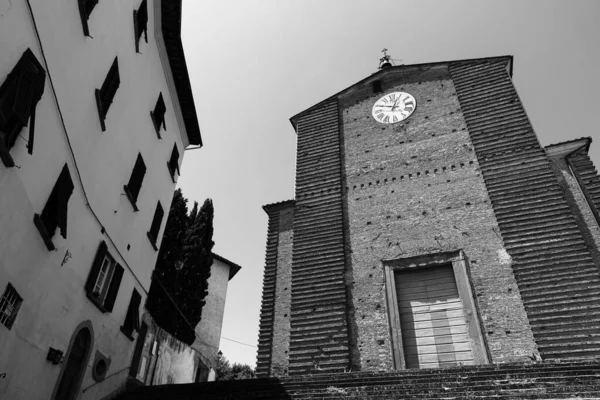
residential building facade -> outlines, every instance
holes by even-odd
[[[379,71],[291,118],[297,136],[296,199],[264,206],[269,219],[257,366],[258,376],[282,376],[324,372],[363,371],[386,371],[561,359],[593,358],[600,355],[600,255],[600,180],[588,155],[591,137],[542,148],[512,82],[513,56],[396,66],[386,62]]]
[[[181,1],[141,0],[99,2],[95,0],[48,2],[37,0],[0,1],[0,176],[0,316],[0,399],[98,399],[109,396],[123,385],[128,376],[143,305],[145,301],[184,151],[202,143],[180,36]]]

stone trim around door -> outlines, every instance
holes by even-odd
[[[447,264],[451,263],[459,295],[462,302],[474,361],[477,365],[490,363],[491,358],[485,337],[483,334],[482,325],[472,287],[467,257],[461,249],[449,252],[437,253],[413,257],[381,261],[384,271],[386,291],[386,298],[394,364],[394,370],[406,369],[406,364],[403,345],[395,277],[395,272],[410,269],[418,269]]]

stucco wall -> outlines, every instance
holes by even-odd
[[[216,359],[219,348],[220,339],[226,299],[230,267],[221,261],[214,258],[211,268],[211,275],[208,281],[208,292],[205,305],[202,310],[202,317],[195,330],[197,337],[192,347],[198,350],[207,358],[216,364]]]
[[[165,211],[164,226],[175,186],[166,167],[174,142],[183,156],[183,135],[173,113],[174,108],[154,37],[153,2],[149,1],[148,44],[141,42],[141,54],[135,54],[132,12],[141,1],[103,1],[96,6],[89,21],[92,38],[84,38],[77,3],[65,0],[54,2],[32,0],[31,4],[48,64],[45,64],[26,1],[18,0],[10,4],[0,0],[0,84],[5,79],[25,50],[30,48],[52,78],[61,114],[47,76],[43,97],[37,106],[35,143],[32,155],[27,154],[24,139],[19,139],[11,151],[17,167],[9,169],[0,164],[0,204],[5,212],[0,213],[0,295],[10,281],[24,301],[11,330],[0,324],[0,374],[7,373],[0,381],[0,398],[15,399],[50,398],[63,365],[54,365],[44,359],[50,346],[66,353],[74,328],[85,320],[90,320],[94,331],[91,353],[81,387],[82,398],[98,399],[116,390],[125,380],[134,344],[121,331],[134,286],[141,294],[143,306],[157,254],[146,237],[159,199]],[[125,269],[113,311],[104,314],[86,298],[84,286],[101,240],[107,241],[109,252]],[[48,252],[33,222],[33,214],[41,212],[62,168],[67,163],[75,188],[68,204],[67,238],[63,239],[57,232],[52,239],[57,251]],[[101,131],[93,90],[100,87],[113,60],[118,54],[121,83],[106,118],[106,132]],[[142,153],[147,169],[138,200],[139,212],[135,212],[123,192],[123,186],[128,181],[138,152]],[[166,119],[167,129],[161,141],[157,138],[149,115],[161,91],[167,106]],[[89,371],[96,349],[111,359],[106,379],[98,384]],[[64,122],[75,157],[71,156],[61,118]],[[26,140],[28,132],[26,127],[21,134]],[[83,188],[87,194],[89,205],[83,194]]]

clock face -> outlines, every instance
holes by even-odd
[[[408,118],[413,113],[416,108],[416,99],[411,95],[404,92],[393,92],[382,97],[373,105],[372,114],[374,119],[381,123],[388,124],[398,123]]]

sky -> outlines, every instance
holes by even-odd
[[[377,71],[381,50],[385,47],[398,65],[509,55],[514,55],[513,80],[541,144],[546,145],[583,137],[599,138],[598,118],[600,107],[600,22],[600,0],[573,0],[569,1],[535,0],[522,1],[450,0],[441,1],[369,0],[229,0],[183,0],[182,38],[204,145],[201,149],[186,151],[178,184],[187,198],[201,203],[208,197],[214,202],[214,252],[242,266],[241,271],[229,282],[220,348],[229,361],[255,365],[267,234],[267,216],[261,206],[294,198],[296,136],[289,118]],[[600,167],[600,140],[596,140],[589,149],[594,163]]]

